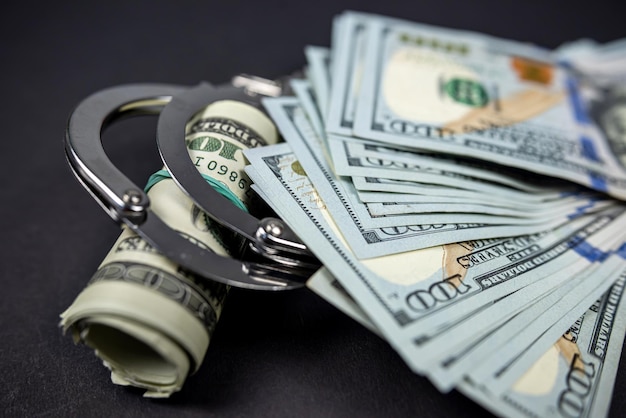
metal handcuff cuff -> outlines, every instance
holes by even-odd
[[[283,221],[277,218],[258,219],[242,210],[233,210],[233,204],[215,190],[200,174],[189,156],[184,139],[185,126],[192,116],[210,103],[224,99],[237,100],[260,108],[259,95],[231,85],[215,87],[205,82],[193,88],[164,84],[134,84],[115,87],[97,92],[83,100],[70,116],[65,137],[65,151],[68,163],[78,180],[115,222],[126,225],[165,256],[182,267],[202,277],[233,286],[250,289],[275,291],[299,288],[321,264]],[[151,210],[149,198],[144,191],[124,175],[108,158],[103,148],[101,134],[112,123],[126,117],[158,114],[157,133],[157,144],[162,161],[176,183],[193,202],[216,222],[245,238],[254,260],[239,260],[220,256],[191,242],[169,227]]]

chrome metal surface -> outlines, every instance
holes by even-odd
[[[116,222],[125,224],[167,257],[184,268],[204,277],[233,286],[259,290],[284,290],[302,287],[305,281],[321,264],[317,260],[280,219],[269,218],[260,221],[243,211],[233,209],[233,205],[206,183],[189,158],[184,141],[185,125],[192,115],[211,102],[222,99],[235,99],[258,105],[258,100],[231,86],[217,88],[205,83],[191,89],[181,86],[161,84],[137,84],[115,87],[95,93],[79,104],[69,119],[65,139],[66,158],[77,179],[102,207]],[[145,192],[116,168],[106,155],[102,144],[101,133],[111,124],[124,117],[159,114],[157,142],[164,163],[177,183],[190,198],[212,218],[246,238],[253,253],[261,256],[254,260],[239,260],[223,257],[192,243],[167,226],[150,208],[150,201]]]

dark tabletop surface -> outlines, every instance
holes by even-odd
[[[486,411],[458,393],[441,394],[424,378],[414,375],[389,345],[307,290],[276,294],[233,291],[200,371],[190,377],[182,390],[167,400],[144,399],[139,391],[112,385],[107,371],[89,348],[74,345],[58,328],[59,316],[85,285],[120,231],[76,182],[65,163],[62,142],[66,121],[73,107],[86,96],[105,87],[132,82],[165,82],[192,86],[203,80],[220,84],[241,71],[271,78],[301,68],[304,63],[303,47],[308,44],[329,46],[332,17],[346,9],[374,12],[447,27],[479,31],[553,48],[565,41],[588,37],[604,42],[626,36],[623,7],[620,1],[572,2],[474,0],[470,2],[446,0],[403,1],[304,1],[199,1],[3,2],[0,14],[1,169],[2,225],[0,331],[0,416],[330,416],[410,416],[433,417],[490,416]],[[110,132],[110,158],[138,183],[160,164],[153,140],[154,120],[131,121]],[[622,361],[615,385],[610,416],[625,416],[626,367]]]

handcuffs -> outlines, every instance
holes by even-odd
[[[114,221],[127,226],[166,257],[198,276],[236,287],[271,291],[301,288],[308,277],[320,267],[320,262],[281,219],[275,218],[258,219],[242,210],[234,210],[232,203],[211,187],[198,171],[190,158],[184,141],[185,125],[193,115],[212,102],[225,99],[238,100],[260,108],[259,94],[274,94],[279,85],[266,80],[244,75],[235,77],[232,85],[214,86],[204,82],[193,88],[166,84],[133,84],[114,87],[97,92],[83,100],[72,113],[68,121],[65,139],[65,152],[68,163],[77,179]],[[102,132],[113,123],[127,117],[158,114],[157,133],[157,144],[162,161],[176,183],[195,204],[216,222],[244,238],[251,252],[241,260],[220,256],[191,242],[166,225],[150,208],[150,200],[146,193],[122,173],[108,158],[102,144]]]

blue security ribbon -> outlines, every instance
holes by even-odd
[[[608,257],[610,253],[601,250],[593,246],[586,241],[583,241],[571,249],[584,258],[591,262],[602,262]]]

